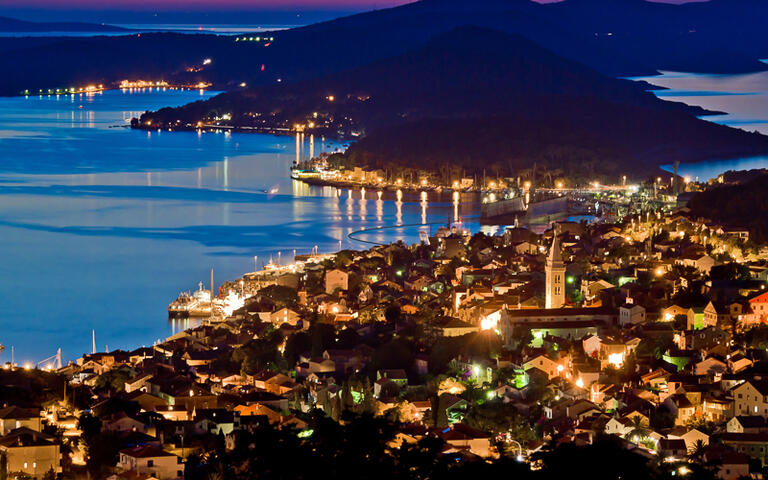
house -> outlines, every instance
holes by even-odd
[[[301,318],[300,314],[292,309],[285,307],[273,312],[269,316],[269,322],[276,326],[288,323],[287,324],[292,326],[296,326]]]
[[[581,291],[582,297],[587,304],[592,303],[599,298],[599,295],[602,290],[614,288],[614,285],[605,280],[599,279],[594,281],[586,280],[582,281],[581,286]]]
[[[606,422],[604,432],[607,434],[617,435],[618,436],[623,437],[629,433],[633,428],[630,420],[626,418],[620,418],[612,417]]]
[[[216,350],[204,350],[200,351],[188,350],[182,356],[182,358],[189,367],[203,367],[212,364],[220,354],[222,353]]]
[[[726,451],[719,459],[719,468],[716,476],[722,480],[736,480],[742,478],[749,478],[749,457],[739,453]],[[710,461],[709,457],[705,455],[705,461]]]
[[[708,255],[693,254],[691,255],[686,255],[679,259],[676,263],[681,265],[693,267],[702,272],[708,273],[715,264],[715,260]]]
[[[126,380],[124,388],[126,393],[131,393],[140,390],[145,387],[148,381],[152,379],[153,375],[150,373],[143,373],[136,376],[127,380]]]
[[[102,420],[102,431],[109,432],[118,432],[135,431],[152,435],[154,434],[155,428],[141,421],[131,417],[123,413],[120,413],[111,418],[106,418]]]
[[[768,382],[762,381],[747,380],[743,383],[733,388],[731,392],[733,399],[733,414],[743,416],[760,416],[764,418],[768,418]]]
[[[338,269],[334,269],[325,272],[325,291],[327,294],[331,294],[338,289],[346,292],[349,288],[349,273],[343,270]]]
[[[716,321],[713,323],[709,323],[709,321],[705,316],[704,310],[706,306],[698,306],[687,309],[686,314],[686,330],[700,330],[709,327],[716,327]]]
[[[668,307],[661,310],[660,315],[659,321],[666,322],[671,322],[675,321],[676,317],[683,315],[687,315],[688,309],[678,305],[672,305]]]
[[[443,431],[438,434],[447,444],[460,451],[468,449],[472,453],[481,457],[487,457],[491,455],[491,439],[489,435],[461,423],[456,423],[451,428]]]
[[[699,442],[703,445],[709,445],[710,436],[702,432],[694,428],[679,436],[685,442],[688,452],[693,451]]]
[[[742,354],[739,353],[734,355],[730,355],[728,359],[728,367],[732,373],[738,373],[745,370],[753,365],[754,362]]]
[[[532,368],[536,368],[546,373],[549,379],[551,379],[559,375],[564,369],[564,367],[548,357],[544,355],[539,355],[527,361],[523,365],[523,369],[526,371]]]
[[[768,465],[768,433],[725,433],[717,436],[723,444],[733,449],[737,452],[746,455],[752,459],[759,460],[762,466]]]
[[[479,331],[479,327],[468,323],[456,318],[451,318],[439,327],[443,336],[450,337],[461,336]]]
[[[281,414],[273,409],[259,403],[255,403],[248,405],[239,405],[234,408],[234,411],[238,413],[241,417],[254,416],[262,416],[266,417],[269,423],[276,424],[281,422],[282,418]]]
[[[708,325],[714,325],[723,327],[730,326],[731,322],[731,314],[730,310],[727,306],[713,303],[711,300],[704,308],[704,323]]]
[[[0,436],[8,434],[11,431],[18,428],[25,427],[35,431],[41,431],[41,421],[40,410],[36,408],[23,408],[15,406],[11,406],[0,409]]]
[[[139,474],[150,475],[160,480],[170,480],[184,477],[184,468],[181,462],[181,458],[174,455],[154,446],[138,446],[133,448],[127,449],[120,451],[119,458],[117,466],[118,470],[124,472],[131,471]]]
[[[697,376],[703,376],[710,375],[718,377],[727,371],[727,366],[726,362],[714,356],[710,356],[705,359],[694,364],[694,374]]]
[[[619,322],[621,326],[634,325],[646,322],[646,312],[645,308],[639,305],[626,303],[619,308]]]
[[[672,414],[675,415],[675,425],[684,425],[690,422],[695,417],[696,411],[696,405],[690,401],[690,399],[684,394],[673,394],[666,398],[663,403]]]
[[[597,355],[601,349],[601,340],[598,336],[594,335],[589,335],[582,339],[582,346],[584,351],[586,355],[592,357]]]
[[[736,416],[730,419],[726,424],[726,431],[729,433],[759,433],[768,432],[768,423],[764,417],[755,415],[751,415],[749,416]]]
[[[216,434],[222,433],[226,435],[239,428],[240,418],[237,412],[221,408],[217,409],[197,409],[194,413],[194,424],[195,428],[198,432]]]
[[[751,316],[751,323],[759,323],[768,321],[768,292],[759,295],[749,300],[749,304],[751,311],[750,318]]]
[[[682,458],[686,457],[688,450],[686,443],[683,439],[670,439],[662,438],[658,444],[658,452],[661,458],[672,457]]]
[[[161,407],[167,406],[167,403],[163,399],[140,390],[131,392],[126,398],[129,401],[136,402],[143,410],[151,412],[156,410]]]
[[[4,454],[6,463],[5,472],[22,472],[35,478],[39,479],[52,469],[56,473],[61,473],[61,463],[60,446],[53,436],[44,434],[26,427],[20,427],[1,437],[0,438],[0,453]]]

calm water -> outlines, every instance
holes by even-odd
[[[171,333],[165,307],[180,291],[193,289],[200,280],[208,283],[209,269],[215,267],[216,284],[253,270],[255,255],[260,263],[281,252],[283,261],[318,246],[320,252],[346,248],[364,248],[346,235],[364,227],[446,221],[472,212],[472,204],[452,205],[450,198],[443,203],[406,194],[399,202],[392,193],[378,197],[377,192],[368,191],[364,200],[360,191],[314,188],[289,180],[288,169],[296,155],[338,147],[321,141],[268,135],[178,132],[144,132],[118,127],[142,111],[202,98],[199,92],[161,92],[127,93],[111,91],[91,96],[0,98],[0,251],[3,257],[0,273],[0,302],[5,308],[0,320],[0,342],[7,347],[0,360],[10,361],[10,346],[15,346],[16,362],[43,360],[61,347],[65,359],[72,359],[91,349],[91,329],[95,329],[98,349],[131,348],[148,344]],[[417,226],[375,231],[356,238],[384,242],[397,238],[417,241]],[[277,188],[277,195],[263,193]]]
[[[113,25],[124,28],[130,31],[104,31],[82,32],[60,31],[38,32],[0,32],[0,37],[79,37],[112,36],[130,35],[136,32],[166,32],[189,33],[203,33],[223,35],[256,33],[289,29],[301,25],[240,25],[218,24],[191,24],[115,24]]]
[[[737,75],[720,75],[671,72],[663,72],[660,76],[638,78],[668,89],[655,91],[658,97],[666,100],[682,102],[715,111],[728,112],[724,115],[705,116],[707,120],[750,131],[756,131],[768,135],[768,72]],[[702,181],[717,176],[727,170],[740,170],[758,168],[768,168],[768,156],[736,159],[714,159],[710,162],[682,165],[679,170],[680,174],[694,179],[698,177]],[[666,170],[671,171],[669,165]]]

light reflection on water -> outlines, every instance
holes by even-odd
[[[663,72],[659,76],[635,78],[667,89],[653,91],[659,98],[702,107],[709,110],[729,113],[722,115],[710,115],[703,117],[707,120],[746,130],[768,134],[768,72],[763,72],[735,75],[721,75],[672,72]],[[727,170],[740,170],[758,168],[768,168],[768,156],[736,159],[712,159],[712,161],[681,165],[678,171],[681,175],[704,181],[717,176]],[[665,170],[672,171],[672,166],[664,166]]]
[[[347,235],[364,227],[454,220],[455,215],[470,216],[476,206],[468,201],[454,206],[451,197],[405,193],[368,191],[313,187],[290,179],[287,171],[297,154],[295,139],[270,135],[140,131],[121,128],[132,114],[168,104],[180,104],[200,97],[199,92],[155,92],[132,93],[113,91],[91,96],[0,98],[0,251],[4,255],[0,294],[5,310],[0,322],[0,343],[15,347],[17,361],[38,361],[61,347],[67,360],[90,350],[90,331],[95,328],[98,347],[127,348],[150,344],[185,324],[167,322],[165,307],[180,291],[194,289],[199,279],[207,282],[209,269],[214,266],[216,284],[252,270],[254,254],[265,261],[281,252],[283,260],[318,245],[320,251],[366,247],[347,239]],[[418,228],[407,227],[362,233],[359,239],[384,243],[396,238],[418,241]],[[299,156],[335,148],[335,144],[305,137],[299,140]]]

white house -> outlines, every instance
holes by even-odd
[[[159,448],[152,446],[139,446],[120,451],[119,461],[117,465],[118,469],[122,471],[132,471],[141,474],[151,475],[161,480],[171,480],[184,477],[184,469],[180,458]]]
[[[619,309],[619,321],[621,326],[634,325],[645,322],[646,318],[646,309],[638,304],[623,304]]]

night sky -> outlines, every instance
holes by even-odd
[[[0,0],[0,15],[32,21],[79,21],[97,23],[130,24],[159,23],[210,24],[249,24],[285,26],[300,25],[327,20],[357,12],[394,7],[407,3],[412,0],[105,0]],[[682,3],[702,0],[653,0],[669,3]],[[548,3],[557,0],[533,0],[542,3]]]
[[[284,9],[306,8],[311,10],[318,9],[360,9],[383,8],[408,3],[408,0],[214,0],[111,0],[107,3],[103,0],[5,0],[0,2],[3,7],[17,8],[15,7],[65,10],[74,9],[93,9],[102,10],[106,9],[155,10],[188,10],[192,9],[207,10],[216,10],[224,8],[237,10]],[[683,3],[690,0],[656,0],[668,3]],[[536,0],[545,3],[558,0]]]

